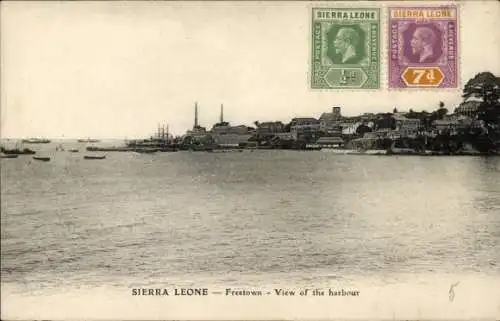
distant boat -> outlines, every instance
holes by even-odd
[[[396,143],[397,141],[395,140],[390,147],[386,150],[386,154],[389,155],[415,155],[419,154],[415,149],[411,148],[400,147],[396,147]]]
[[[135,150],[133,148],[125,147],[103,147],[91,146],[87,146],[86,149],[88,151],[92,151],[111,152],[126,152]]]
[[[18,154],[7,154],[5,155],[0,155],[0,158],[18,158]]]
[[[219,149],[207,150],[207,152],[216,153],[224,153],[239,152],[243,152],[243,149],[229,149],[225,148],[223,149]]]
[[[97,160],[104,159],[107,157],[104,155],[86,155],[85,154],[84,159],[91,160]]]
[[[51,142],[51,140],[47,139],[34,138],[31,138],[27,139],[23,139],[22,141],[23,143],[36,144],[46,144]]]
[[[96,139],[86,138],[88,139],[78,139],[77,142],[82,143],[93,143],[100,142],[100,140]]]
[[[162,147],[157,150],[160,152],[175,152],[179,151],[179,148],[173,147]]]
[[[318,151],[322,150],[322,146],[315,144],[311,144],[309,145],[310,144],[306,145],[303,149],[304,150],[314,151]]]
[[[70,149],[68,151],[72,153],[80,152],[79,151],[79,150],[75,148]]]
[[[154,148],[137,148],[139,149],[134,149],[135,152],[140,153],[154,153],[158,151],[158,149]]]
[[[36,152],[32,150],[27,148],[21,149],[17,148],[13,149],[5,149],[4,147],[0,147],[0,151],[5,154],[8,155],[24,155],[26,154],[31,155],[36,154]]]
[[[340,154],[344,155],[351,154],[355,153],[357,151],[347,149],[335,148],[323,148],[322,151],[325,152],[336,154]]]
[[[50,157],[49,157],[33,156],[33,159],[41,161],[50,161]]]

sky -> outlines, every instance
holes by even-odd
[[[311,90],[309,85],[310,57],[310,11],[312,6],[325,6],[324,2],[101,2],[2,1],[1,6],[1,92],[0,137],[5,138],[40,137],[57,138],[132,138],[149,136],[156,128],[158,123],[168,123],[173,134],[181,134],[193,126],[194,102],[198,101],[200,125],[209,127],[218,120],[220,104],[224,104],[225,120],[235,124],[251,124],[256,121],[280,120],[287,123],[293,117],[317,117],[334,106],[342,106],[342,114],[349,116],[362,113],[391,111],[395,106],[400,110],[435,110],[440,100],[451,110],[460,103],[460,90],[389,91],[386,87],[387,38],[386,27],[382,24],[382,90]],[[500,34],[496,26],[500,16],[500,6],[497,1],[460,1],[461,45],[459,49],[462,85],[477,73],[488,70],[500,76]],[[355,6],[396,6],[401,2],[372,2],[367,3],[357,2]],[[353,6],[352,2],[328,2],[328,7]]]

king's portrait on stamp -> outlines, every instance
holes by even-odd
[[[439,31],[435,32],[431,27],[422,26],[416,27],[410,42],[412,50],[412,55],[409,57],[410,61],[420,63],[433,63],[439,58],[442,53],[441,49],[440,36]]]
[[[379,77],[379,41],[380,9],[376,8],[365,9],[361,8],[312,8],[312,38],[311,89],[378,89],[380,84]]]
[[[411,8],[399,7],[389,8],[389,33],[390,37],[389,44],[389,88],[457,88],[459,75],[458,64],[458,15],[456,6],[441,6],[437,7],[415,7]]]
[[[335,55],[332,55],[332,62],[340,64],[354,64],[359,62],[363,57],[362,53],[363,49],[363,44],[361,41],[361,33],[354,28],[345,26],[347,27],[339,27],[333,42],[333,46],[335,51]],[[336,31],[334,30],[338,28],[332,28],[331,31]]]

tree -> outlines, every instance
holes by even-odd
[[[441,120],[443,119],[446,114],[447,116],[448,110],[446,108],[442,107],[440,108],[436,111],[437,115],[437,118]]]
[[[373,126],[377,129],[390,129],[394,130],[396,127],[396,122],[392,115],[393,114],[387,113],[379,116],[379,119],[375,122],[375,126]]]
[[[491,127],[491,125],[500,125],[500,77],[497,77],[490,72],[483,72],[475,75],[475,77],[469,80],[464,87],[462,96],[465,101],[471,98],[477,98],[482,101],[478,108],[478,119],[485,121],[485,123]]]
[[[499,149],[500,135],[499,129],[500,125],[500,77],[497,77],[490,72],[480,72],[468,81],[464,87],[462,96],[465,102],[472,98],[481,100],[477,112],[477,118],[485,123],[484,130],[479,133],[473,133],[471,138],[474,147],[479,151],[483,153],[490,153]]]
[[[364,124],[360,124],[356,129],[356,134],[362,136],[367,132],[371,132],[372,131],[370,127]]]
[[[485,102],[491,104],[498,103],[500,95],[500,78],[495,76],[490,72],[482,72],[475,75],[475,77],[469,80],[464,87],[462,97],[466,100],[473,97],[476,98],[481,98]]]
[[[444,116],[448,114],[448,110],[449,109],[445,108],[445,105],[443,101],[440,101],[438,105],[439,105],[439,107],[436,111],[437,117],[436,119],[442,120],[444,117]]]

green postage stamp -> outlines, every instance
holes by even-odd
[[[380,89],[380,8],[312,8],[312,34],[311,89]]]

